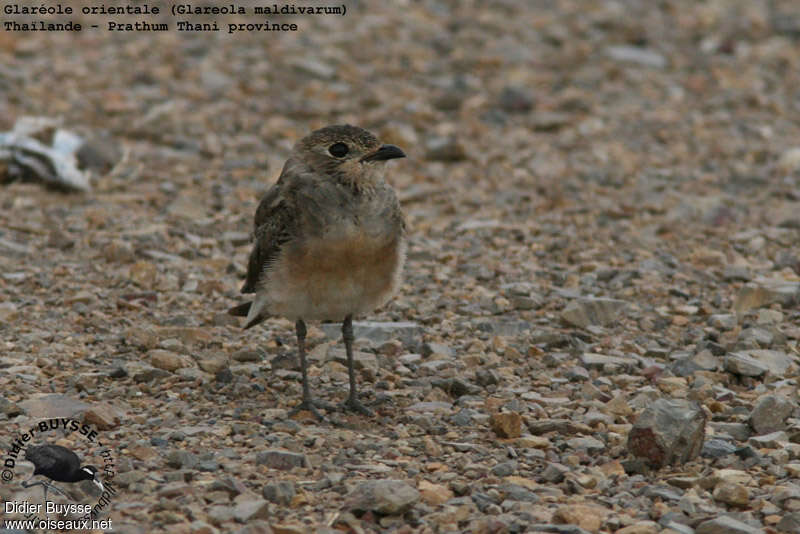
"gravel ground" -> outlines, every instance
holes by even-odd
[[[97,168],[114,161],[111,172],[95,171],[90,194],[63,194],[30,182],[3,185],[0,202],[0,444],[6,452],[17,435],[44,417],[71,417],[92,425],[113,450],[116,493],[108,513],[116,533],[503,532],[714,534],[800,532],[800,310],[800,11],[794,1],[479,1],[349,2],[347,16],[291,17],[301,28],[294,33],[0,33],[0,132],[25,115],[61,117],[64,127],[92,138]],[[334,412],[326,422],[286,416],[301,395],[292,323],[277,317],[246,333],[224,311],[236,302],[249,251],[248,234],[259,195],[276,179],[294,141],[316,127],[341,121],[361,125],[403,148],[410,157],[391,164],[391,176],[409,220],[410,245],[404,285],[395,300],[357,324],[359,381],[376,418]],[[699,457],[657,470],[636,462],[626,443],[636,418],[659,398],[695,400],[706,420]],[[337,324],[309,326],[312,388],[325,401],[343,401],[348,381]],[[61,432],[57,437],[99,463],[103,461],[83,438]],[[0,485],[3,500],[30,498],[16,481]],[[33,468],[21,461],[14,474],[27,475]]]

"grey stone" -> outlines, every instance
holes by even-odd
[[[276,504],[283,505],[289,505],[296,493],[294,485],[291,481],[277,481],[277,482],[266,484],[263,488],[262,493],[265,499]]]
[[[790,512],[792,513],[785,514],[775,527],[781,532],[789,534],[795,534],[800,533],[800,512]]]
[[[491,472],[494,476],[503,477],[509,476],[513,474],[517,469],[518,465],[516,461],[508,461],[499,463],[492,468]]]
[[[762,328],[753,327],[742,330],[739,336],[739,341],[745,343],[754,343],[759,347],[764,348],[768,348],[773,344],[774,336],[769,330]]]
[[[708,321],[709,325],[715,328],[726,331],[731,330],[736,327],[738,320],[736,314],[716,314],[710,316]]]
[[[742,287],[734,303],[734,310],[738,313],[743,313],[750,309],[763,307],[773,303],[780,303],[783,307],[787,309],[796,304],[800,299],[800,282],[793,282],[780,279],[762,279]]]
[[[368,369],[376,372],[378,368],[378,364],[376,355],[371,353],[354,350],[353,353],[353,363],[354,369],[359,370]],[[332,347],[328,352],[328,358],[341,364],[346,365],[347,363],[346,349],[337,347],[336,348]]]
[[[605,54],[610,58],[619,62],[636,64],[642,66],[662,69],[667,66],[667,61],[665,57],[656,51],[641,47],[626,45],[617,45],[615,46],[608,46],[605,50]]]
[[[785,429],[786,427],[786,420],[792,413],[796,407],[794,403],[784,396],[773,394],[766,394],[758,398],[751,412],[749,420],[750,425],[757,434],[765,434]]]
[[[735,519],[729,516],[721,516],[716,518],[700,523],[695,530],[695,534],[764,534],[763,529],[756,527]]]
[[[15,417],[23,413],[23,410],[20,406],[4,397],[0,396],[0,413],[4,414],[10,418]]]
[[[742,423],[716,422],[708,422],[709,427],[713,428],[716,434],[723,433],[727,434],[738,441],[746,441],[751,435],[751,429],[749,425]]]
[[[635,358],[629,357],[611,356],[593,353],[583,353],[580,357],[581,364],[588,368],[601,368],[607,365],[631,368],[638,366],[638,362]]]
[[[789,441],[789,437],[787,433],[783,431],[777,431],[766,434],[752,437],[747,442],[752,446],[758,448],[770,448],[774,449],[782,447]]]
[[[422,329],[420,325],[414,322],[407,321],[399,322],[386,322],[364,321],[353,323],[354,336],[356,339],[363,338],[370,340],[376,346],[391,340],[399,340],[407,347],[418,347],[421,343]],[[327,338],[336,339],[341,338],[341,323],[323,323],[321,327]]]
[[[701,455],[706,458],[720,458],[734,453],[738,449],[735,445],[723,439],[712,438],[704,442]]]
[[[768,370],[767,366],[744,352],[734,352],[728,354],[724,360],[724,369],[729,372],[745,376],[758,377],[764,375]]]
[[[568,467],[560,463],[550,462],[542,472],[541,475],[544,480],[551,483],[560,483],[565,477],[565,476],[569,471]]]
[[[591,325],[597,325],[606,326],[612,324],[617,318],[620,312],[628,306],[627,301],[615,299],[586,297],[573,300],[565,307],[561,314],[561,319],[571,325],[581,328],[585,328]]]
[[[412,507],[420,500],[420,493],[413,487],[403,481],[389,479],[387,480],[372,480],[360,483],[346,496],[344,508],[351,511],[360,512],[372,512],[384,515],[400,515]]]
[[[593,454],[604,451],[606,447],[602,441],[592,437],[577,437],[569,439],[566,443],[569,447],[575,450],[586,450],[588,453]]]
[[[658,399],[645,409],[638,417],[629,434],[627,448],[634,456],[643,458],[651,467],[658,468],[672,464],[681,464],[697,457],[701,452],[705,436],[705,426],[707,418],[704,411],[697,403],[681,399]]]
[[[88,409],[89,405],[79,400],[60,394],[40,394],[28,399],[24,400],[18,403],[20,408],[30,417],[34,419],[47,418],[76,418]]]
[[[472,384],[465,380],[458,378],[445,378],[441,379],[434,379],[430,384],[443,390],[451,396],[456,398],[470,394],[475,395],[481,392],[481,388]]]
[[[198,456],[190,452],[182,450],[173,450],[167,455],[166,462],[168,466],[177,469],[194,469],[198,462],[199,461]]]
[[[254,499],[238,502],[233,509],[233,516],[236,521],[243,523],[251,522],[251,520],[264,519],[264,520],[269,518],[269,504],[266,500],[260,499]]]
[[[527,112],[532,109],[534,102],[527,89],[519,87],[507,86],[502,89],[498,99],[498,107],[503,110],[512,113]]]
[[[265,465],[273,469],[288,470],[298,467],[310,467],[310,464],[305,454],[292,452],[287,450],[279,449],[269,449],[256,453],[256,465]]]

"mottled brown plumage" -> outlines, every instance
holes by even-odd
[[[385,161],[406,155],[394,145],[383,145],[368,131],[351,125],[334,125],[314,131],[296,144],[277,182],[263,197],[257,209],[254,222],[254,244],[248,263],[248,273],[241,293],[255,293],[255,300],[231,308],[231,314],[247,316],[246,328],[250,328],[271,315],[280,315],[295,320],[304,380],[304,398],[300,406],[315,412],[308,391],[304,349],[305,319],[342,321],[350,375],[350,397],[345,405],[362,412],[369,412],[357,400],[352,365],[352,316],[370,312],[388,300],[398,286],[405,257],[405,222],[394,191],[383,179]]]

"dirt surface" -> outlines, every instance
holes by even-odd
[[[34,183],[7,183],[0,192],[0,441],[5,459],[16,437],[44,417],[72,417],[98,430],[103,446],[61,431],[46,435],[102,465],[104,446],[112,449],[115,496],[103,513],[116,533],[309,532],[599,532],[682,534],[800,532],[800,412],[798,404],[800,313],[800,11],[794,2],[728,0],[499,2],[424,0],[348,3],[346,16],[285,16],[299,31],[227,33],[223,24],[257,19],[250,16],[195,16],[196,21],[220,21],[221,32],[175,32],[172,14],[117,18],[171,23],[168,32],[107,32],[105,18],[65,17],[101,28],[72,33],[0,31],[0,132],[25,115],[62,118],[63,127],[84,135],[111,170],[94,170],[89,194],[63,194]],[[363,125],[410,156],[390,163],[390,175],[409,220],[410,243],[404,283],[396,298],[356,328],[360,383],[375,418],[333,412],[325,423],[286,414],[301,396],[293,324],[277,317],[246,333],[224,310],[237,303],[249,251],[248,235],[259,196],[275,181],[294,142],[314,128],[342,122]],[[708,419],[700,457],[658,470],[639,468],[625,445],[636,416],[658,397],[696,400]],[[330,403],[343,401],[348,385],[338,325],[309,325],[312,390]],[[42,493],[18,485],[33,469],[20,460],[13,481],[0,485],[3,501],[36,500]],[[69,486],[75,502],[97,502],[89,482]]]

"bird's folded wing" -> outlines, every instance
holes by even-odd
[[[287,184],[286,175],[291,168],[288,161],[277,183],[270,188],[262,198],[256,211],[254,221],[253,248],[249,257],[247,276],[240,293],[255,293],[265,270],[275,259],[280,252],[282,245],[290,239],[293,226],[293,215],[286,195],[291,188],[291,184]]]
[[[37,448],[34,450],[29,449],[26,453],[26,460],[33,462],[36,467],[36,470],[41,472],[49,470],[54,468],[58,462],[58,458],[49,450],[46,448]]]

